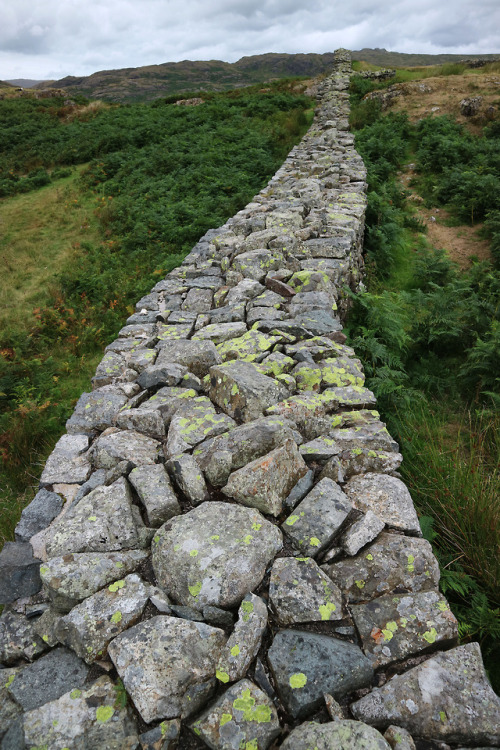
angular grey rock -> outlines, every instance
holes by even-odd
[[[341,451],[352,450],[358,448],[365,449],[380,450],[391,452],[398,452],[399,446],[390,435],[385,426],[382,422],[373,421],[367,424],[361,424],[354,427],[349,427],[331,430],[330,435],[335,441]]]
[[[137,467],[129,474],[129,481],[133,485],[146,509],[149,526],[157,527],[182,511],[177,497],[173,489],[168,475],[163,464],[154,465]]]
[[[416,750],[416,746],[409,732],[401,727],[390,725],[384,733],[384,737],[387,741],[393,750]]]
[[[272,451],[266,455],[253,461],[230,475],[227,485],[222,490],[224,494],[235,499],[240,503],[247,506],[256,508],[262,512],[277,516],[282,512],[283,501],[297,482],[307,471],[306,465],[297,448],[296,442],[289,438],[282,446]]]
[[[326,693],[324,695],[325,703],[328,714],[333,721],[344,720],[344,713],[342,708],[338,702],[330,694]]]
[[[364,653],[371,658],[375,668],[388,663],[402,659],[433,647],[449,645],[458,638],[457,622],[449,607],[445,598],[436,591],[383,596],[365,604],[353,605],[350,610],[362,641]]]
[[[100,486],[91,492],[76,505],[70,507],[67,513],[51,526],[51,535],[46,544],[47,552],[49,557],[78,552],[110,552],[138,546],[139,536],[135,518],[132,511],[132,496],[127,482],[123,477],[108,487]]]
[[[215,627],[226,628],[232,628],[234,622],[232,613],[217,607],[208,605],[203,608],[202,612],[204,620]]]
[[[370,662],[356,645],[327,636],[295,630],[284,630],[277,634],[268,653],[268,661],[276,682],[278,692],[288,710],[294,718],[301,718],[311,713],[323,704],[325,692],[331,694],[338,699],[361,687],[368,687],[371,683],[374,673]]]
[[[245,322],[228,322],[226,323],[215,323],[206,326],[201,330],[194,334],[192,338],[193,341],[198,340],[200,341],[207,340],[213,341],[214,344],[218,344],[233,338],[239,337],[248,331]]]
[[[326,573],[341,589],[350,602],[355,603],[370,600],[380,595],[392,592],[412,592],[437,590],[439,582],[439,566],[433,554],[431,545],[425,540],[382,532],[376,541],[352,559],[346,559],[323,567]]]
[[[128,357],[128,366],[136,371],[136,372],[141,373],[147,368],[155,363],[158,353],[155,349],[142,348],[132,352]]]
[[[40,560],[33,557],[33,550],[30,544],[26,542],[6,542],[0,554],[0,604],[6,604],[12,602],[21,597],[28,597],[38,592],[41,587],[41,582],[39,570]]]
[[[102,388],[90,393],[83,393],[77,403],[73,414],[66,423],[66,429],[69,434],[82,434],[91,435],[97,430],[104,430],[111,426],[116,415],[127,403],[127,396],[119,389],[112,389]]]
[[[305,722],[293,730],[282,745],[282,750],[305,750],[305,748],[313,747],[317,750],[368,750],[390,750],[390,746],[378,731],[364,723],[350,720],[341,720],[325,724],[319,724],[315,722]]]
[[[40,486],[46,486],[58,483],[81,484],[89,478],[91,470],[87,452],[89,440],[85,435],[72,435],[68,434],[61,437],[47,460],[40,479]]]
[[[76,494],[73,501],[75,504],[88,494],[94,489],[103,484],[106,484],[106,478],[107,472],[103,469],[99,469],[101,470],[94,471],[89,478],[85,483],[81,485]]]
[[[329,388],[325,391],[337,401],[339,406],[354,408],[359,408],[363,407],[368,408],[376,405],[376,399],[373,393],[367,389],[361,386],[345,386],[343,387],[337,387]]]
[[[418,518],[409,492],[405,484],[398,478],[378,473],[368,473],[353,477],[345,484],[344,491],[349,497],[355,508],[364,511],[372,510],[375,514],[389,526],[405,531],[419,535],[421,534]]]
[[[245,306],[243,302],[242,303],[235,305],[221,307],[210,311],[210,319],[212,323],[222,323],[239,322],[245,320]]]
[[[1,670],[0,691],[0,747],[9,749],[9,744],[1,742],[2,738],[22,713],[22,707],[10,696],[9,688],[16,676],[22,671],[17,668],[5,668]],[[22,747],[22,741],[18,743],[18,747]]]
[[[137,575],[131,574],[89,597],[72,609],[70,613],[60,619],[56,629],[56,634],[60,642],[70,647],[89,664],[105,655],[109,642],[125,629],[136,623],[141,616],[149,597],[149,590]]]
[[[192,334],[194,327],[194,322],[176,325],[174,324],[170,325],[162,324],[158,324],[158,339],[157,348],[161,349],[163,344],[171,341],[187,339]]]
[[[210,706],[191,726],[194,733],[202,738],[207,745],[214,750],[232,750],[236,748],[245,748],[257,750],[266,750],[274,739],[278,736],[281,730],[276,709],[271,700],[254,683],[246,678],[231,687]]]
[[[343,479],[344,481],[355,475],[371,472],[390,473],[397,471],[403,459],[401,453],[378,450],[355,448],[355,449],[343,451],[340,455],[340,462]],[[323,472],[323,476],[328,476],[331,467],[327,464]]]
[[[337,404],[336,400],[328,396],[327,392],[321,394],[309,392],[304,392],[299,395],[293,396],[268,408],[265,414],[281,417],[295,423],[298,429],[307,441],[329,432],[330,420],[327,416],[328,412],[334,410]]]
[[[0,617],[0,663],[7,665],[16,664],[22,659],[31,661],[45,651],[47,646],[37,634],[34,629],[35,621],[27,618],[23,615],[5,608]]]
[[[336,331],[342,330],[342,326],[340,322],[337,318],[325,311],[321,310],[311,310],[311,311],[298,314],[294,319],[299,325],[303,325],[314,336],[321,336]]]
[[[299,504],[291,515],[284,522],[281,527],[290,538],[295,547],[305,556],[314,557],[329,545],[341,528],[352,509],[351,505],[347,497],[336,483],[329,479],[322,479]]]
[[[203,397],[194,400],[189,404],[177,411],[172,418],[169,428],[165,452],[167,456],[172,457],[188,450],[207,439],[226,432],[236,426],[235,420],[225,414],[217,414],[211,402]]]
[[[259,363],[266,357],[271,349],[281,341],[280,335],[267,335],[258,330],[252,328],[240,337],[228,339],[228,340],[219,344],[217,349],[224,362],[236,360],[247,362]],[[274,328],[276,321],[272,321],[269,327]],[[261,368],[257,367],[257,371],[261,372]],[[255,325],[261,325],[261,322]]]
[[[25,711],[29,711],[57,699],[75,687],[81,687],[85,681],[88,673],[88,668],[76,654],[65,648],[60,647],[53,650],[16,674],[8,686],[9,693]]]
[[[262,581],[267,564],[282,547],[282,537],[279,529],[264,519],[258,511],[227,503],[212,501],[203,504],[184,515],[173,518],[158,531],[153,541],[153,565],[159,584],[174,600],[200,610],[206,605],[227,607],[238,603]]]
[[[225,304],[229,306],[236,305],[254,298],[260,294],[266,289],[260,283],[252,279],[246,278],[241,281],[229,291],[225,300]]]
[[[305,496],[312,488],[314,484],[314,470],[308,470],[306,474],[300,479],[284,501],[283,503],[284,507],[287,511],[292,511],[295,507]]]
[[[272,252],[262,249],[257,249],[242,253],[233,260],[232,269],[242,274],[244,278],[252,279],[260,283],[264,282],[268,272],[277,269],[284,264],[284,257],[278,252]]]
[[[192,621],[204,622],[204,618],[200,612],[188,606],[171,604],[170,607],[170,614],[174,615],[180,618]]]
[[[134,430],[117,431],[113,430],[102,434],[93,444],[89,452],[94,467],[108,469],[112,468],[121,461],[130,461],[136,466],[147,464],[154,464],[157,460],[160,443],[152,438],[147,437]]]
[[[342,536],[340,540],[340,544],[345,553],[351,556],[356,555],[359,550],[375,539],[378,535],[385,527],[384,521],[382,520],[370,510],[351,525]]]
[[[250,362],[231,361],[210,369],[210,398],[228,414],[235,419],[247,422],[262,416],[265,409],[288,396],[288,391],[271,378],[263,375]]]
[[[165,439],[166,435],[165,425],[162,417],[159,411],[155,409],[134,408],[134,409],[125,410],[119,413],[116,419],[116,426],[123,430],[133,430],[156,439],[161,440]]]
[[[113,640],[109,646],[109,654],[125,686],[137,709],[146,723],[164,719],[184,718],[199,710],[215,686],[215,670],[220,651],[226,640],[223,631],[202,623],[164,616],[157,616],[136,625]]]
[[[489,683],[483,666],[479,645],[475,642],[438,654],[403,674],[395,676],[381,688],[375,689],[368,695],[351,704],[351,710],[355,717],[376,726],[386,726],[393,723],[401,726],[417,737],[455,743],[496,746],[500,743],[500,699],[496,696]]]
[[[159,726],[146,732],[139,736],[140,745],[142,750],[174,750],[177,746],[177,742],[181,729],[181,722],[177,719],[162,722]]]
[[[50,559],[39,568],[44,588],[51,600],[53,606],[58,612],[66,613],[82,601],[106,586],[122,578],[134,570],[147,559],[149,553],[144,550],[130,550],[119,552],[71,553]]]
[[[174,482],[178,488],[187,498],[192,503],[196,505],[208,500],[210,496],[204,479],[198,464],[191,454],[184,453],[168,461],[166,467],[172,477]]]
[[[287,625],[306,622],[340,620],[343,616],[342,598],[340,590],[328,577],[311,558],[277,558],[274,563],[271,572],[269,595],[270,602],[281,625]]]
[[[164,387],[159,390],[141,406],[146,410],[155,409],[160,413],[166,427],[168,427],[172,418],[176,411],[190,403],[192,400],[197,398],[197,393],[194,389],[179,387]]]
[[[121,354],[110,351],[106,353],[96,369],[96,373],[92,381],[93,385],[97,387],[103,386],[113,382],[116,379],[120,377],[126,368],[126,363],[124,358]]]
[[[163,364],[157,363],[144,369],[139,376],[136,381],[141,388],[146,389],[152,389],[159,386],[172,387],[176,386],[187,372],[187,368],[182,365],[173,363]]]
[[[23,725],[26,746],[30,748],[40,747],[55,748],[106,748],[106,750],[124,750],[135,746],[128,741],[137,742],[136,726],[128,707],[117,707],[117,695],[115,686],[108,677],[101,677],[88,688],[84,690],[80,685],[57,699],[25,714]]]
[[[211,310],[213,299],[213,291],[209,289],[191,288],[187,294],[182,306],[182,310],[191,311],[199,313],[204,313]]]
[[[16,526],[15,531],[15,537],[17,542],[28,542],[33,535],[46,528],[60,512],[63,506],[63,502],[61,498],[58,494],[42,489],[35,496],[35,497],[27,507],[23,509],[20,520]]]
[[[214,343],[210,341],[200,341],[196,342],[184,339],[182,340],[163,342],[156,363],[158,365],[173,363],[184,365],[191,372],[201,378],[208,374],[210,368],[222,362]]]
[[[242,678],[246,673],[251,663],[258,653],[263,635],[267,626],[268,614],[265,602],[259,597],[251,593],[246,595],[241,603],[238,613],[238,620],[230,637],[221,651],[216,672],[217,679],[223,683],[233,682]]]

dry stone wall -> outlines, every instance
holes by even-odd
[[[1,553],[0,596],[6,605],[0,619],[0,742],[5,748],[212,748],[222,750],[398,748],[492,747],[500,745],[499,702],[488,683],[477,644],[457,646],[457,623],[438,587],[439,569],[428,542],[423,541],[409,492],[397,474],[402,456],[378,415],[374,395],[365,388],[362,366],[341,331],[346,309],[341,287],[360,283],[366,172],[348,131],[349,54],[339,50],[333,74],[323,81],[313,126],[266,187],[227,224],[204,235],[182,264],[142,299],[97,368],[92,392],[82,395],[42,473],[39,493],[23,513],[15,538]]]

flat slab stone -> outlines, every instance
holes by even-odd
[[[89,664],[105,655],[109,642],[121,632],[137,622],[143,611],[149,596],[149,589],[137,575],[132,574],[111,584],[106,588],[92,595],[72,609],[70,613],[60,619],[56,628],[56,635],[60,642],[71,647],[75,652]]]
[[[136,466],[156,463],[160,443],[156,440],[133,430],[118,431],[103,433],[93,444],[89,453],[93,464],[97,468],[111,469],[121,461],[130,461]]]
[[[248,422],[262,416],[265,409],[288,396],[288,390],[268,376],[262,375],[250,362],[231,361],[210,369],[210,398],[217,404],[230,416],[238,420]]]
[[[372,510],[388,526],[420,535],[420,527],[410,494],[405,484],[399,478],[377,473],[368,473],[363,475],[353,476],[344,487],[344,491],[349,497],[355,508],[364,511]]]
[[[330,420],[326,415],[337,408],[337,402],[334,396],[330,396],[327,392],[322,393],[304,392],[299,395],[293,396],[266,409],[266,414],[282,417],[295,423],[298,429],[307,441],[329,432]]]
[[[71,506],[66,514],[54,522],[51,527],[51,535],[46,544],[48,556],[55,557],[64,554],[78,552],[108,552],[138,547],[139,537],[132,509],[132,497],[129,485],[125,479],[121,478],[109,486],[101,486],[92,491],[75,505]]]
[[[149,525],[156,528],[172,517],[180,513],[181,509],[178,499],[173,489],[167,472],[162,464],[139,466],[132,471],[129,476],[129,481],[133,485],[146,509]]]
[[[283,502],[299,479],[307,473],[307,467],[299,452],[294,440],[290,439],[285,441],[282,447],[277,448],[266,455],[253,461],[230,475],[227,485],[222,489],[223,493],[235,499],[243,505],[256,508],[262,512],[277,516],[282,512]]]
[[[273,336],[267,335],[258,330],[251,329],[242,335],[236,338],[232,338],[218,345],[217,349],[223,361],[237,360],[249,362],[260,362],[266,355],[281,339],[277,336]],[[274,321],[270,327],[275,327]]]
[[[193,335],[192,340],[209,340],[214,342],[214,344],[218,344],[233,338],[239,337],[248,331],[245,322],[228,322],[226,323],[216,323],[208,325]]]
[[[194,400],[189,404],[177,411],[172,418],[168,433],[166,449],[167,456],[174,456],[188,450],[207,439],[226,432],[236,426],[236,422],[226,414],[217,414],[213,406],[209,400],[202,397]]]
[[[323,566],[323,569],[335,583],[339,586],[349,602],[355,603],[369,600],[391,592],[413,592],[437,590],[439,582],[439,566],[433,554],[431,545],[426,540],[382,532],[376,541],[353,558]]]
[[[244,679],[231,687],[191,725],[193,732],[202,738],[209,747],[218,750],[232,750],[236,748],[253,748],[257,750],[266,750],[274,739],[278,736],[281,730],[276,709],[267,695],[248,679]]]
[[[197,398],[197,394],[195,390],[190,388],[174,387],[163,387],[141,405],[141,408],[148,410],[153,409],[157,410],[161,415],[166,427],[168,427],[172,418],[176,411],[188,404],[193,400]]]
[[[381,531],[385,528],[384,522],[369,509],[368,512],[354,522],[341,537],[340,544],[346,554],[353,556],[361,549],[376,538]]]
[[[277,558],[274,563],[271,572],[269,595],[271,604],[281,625],[305,622],[339,620],[343,615],[342,598],[340,590],[319,567],[312,558]]]
[[[68,434],[61,437],[47,460],[40,479],[40,485],[45,486],[61,483],[76,484],[81,484],[89,478],[91,471],[91,466],[89,462],[87,453],[89,441],[85,435],[72,435]]]
[[[310,747],[316,750],[371,750],[390,750],[391,746],[377,730],[364,723],[350,720],[340,720],[325,724],[319,724],[315,722],[306,722],[293,730],[282,745],[282,750],[303,750]]]
[[[74,412],[66,423],[66,429],[69,434],[81,434],[91,435],[97,430],[102,431],[111,426],[114,418],[127,402],[127,396],[119,389],[112,390],[104,388],[97,389],[91,393],[83,393],[76,404]]]
[[[9,693],[25,711],[29,711],[57,699],[74,688],[83,686],[88,673],[88,667],[73,651],[60,647],[51,651],[15,674],[14,678],[7,687]]]
[[[338,387],[328,388],[326,392],[336,399],[339,405],[343,407],[358,408],[364,407],[368,408],[376,405],[376,399],[373,393],[369,390],[361,386],[344,386],[342,387]]]
[[[221,652],[217,666],[216,678],[223,683],[232,682],[243,677],[259,650],[262,638],[266,628],[268,619],[268,612],[265,602],[259,597],[251,593],[245,596],[238,611],[238,620],[230,637]]]
[[[282,547],[282,536],[278,528],[266,520],[258,511],[233,504],[211,501],[202,504],[187,514],[173,518],[158,531],[153,541],[153,565],[160,587],[177,602],[199,609],[207,605],[227,607],[237,604],[261,582],[267,565]]]
[[[43,585],[52,602],[52,606],[60,612],[66,613],[82,601],[106,586],[122,578],[137,568],[149,555],[148,551],[142,550],[130,550],[121,552],[81,553],[71,553],[50,559],[40,567],[40,573]]]
[[[398,725],[408,730],[411,734],[420,738],[470,745],[484,744],[497,747],[500,742],[500,698],[495,694],[488,681],[482,661],[479,644],[472,643],[438,654],[403,674],[395,676],[387,683],[351,705],[351,710],[355,717],[376,726]]]
[[[165,439],[166,433],[164,421],[159,411],[155,409],[134,408],[122,411],[118,415],[116,419],[116,426],[124,430],[133,430],[153,438],[160,440]]]
[[[445,598],[437,591],[409,594],[382,596],[365,604],[353,605],[350,610],[363,643],[363,650],[366,655],[371,657],[375,668],[420,652],[436,645],[445,645],[456,640],[458,636],[457,622]]]
[[[113,640],[109,646],[109,654],[125,686],[137,709],[146,723],[158,720],[185,717],[199,710],[215,686],[215,671],[220,651],[226,640],[224,632],[203,623],[165,616],[157,616],[136,625]]]
[[[369,686],[374,675],[370,660],[353,644],[323,635],[295,630],[284,630],[277,634],[268,653],[268,661],[277,685],[278,692],[288,710],[294,718],[301,718],[311,713],[323,704],[325,692],[338,699],[359,688]]]
[[[0,554],[0,604],[6,604],[12,602],[21,597],[30,596],[37,593],[41,587],[41,583],[39,571],[40,560],[33,557],[33,549],[28,542],[6,542]]]
[[[336,483],[330,479],[322,479],[297,506],[294,511],[284,522],[281,527],[290,538],[295,547],[305,556],[314,557],[329,545],[342,526],[352,509],[351,505],[347,497]]]
[[[217,351],[215,344],[211,341],[194,341],[183,339],[182,340],[162,342],[158,357],[156,361],[156,365],[162,365],[170,363],[177,363],[186,366],[188,370],[201,378],[208,374],[210,368],[215,365],[219,364],[223,361]]]
[[[80,685],[57,699],[25,714],[23,723],[24,739],[27,747],[67,748],[105,748],[111,750],[120,750],[127,747],[127,738],[137,738],[135,723],[128,708],[116,706],[116,687],[108,677],[100,677],[90,688],[83,690]]]
[[[62,510],[63,504],[62,498],[56,493],[41,489],[27,507],[23,509],[20,520],[16,526],[15,531],[15,537],[17,542],[28,542],[33,535],[46,528],[51,522]]]

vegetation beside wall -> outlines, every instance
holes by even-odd
[[[367,291],[355,296],[349,327],[350,342],[365,365],[368,386],[374,390],[381,411],[405,456],[401,471],[419,511],[424,535],[432,542],[441,566],[443,591],[449,596],[464,639],[480,640],[493,685],[499,690],[500,625],[499,556],[500,504],[499,441],[500,411],[500,259],[495,248],[499,241],[500,151],[500,130],[495,124],[486,129],[482,138],[474,137],[447,118],[428,118],[413,126],[404,113],[382,116],[377,102],[361,100],[370,85],[355,76],[352,87],[352,119],[356,130],[356,146],[367,164],[369,188],[365,245],[367,253]],[[405,191],[397,179],[398,170],[410,159],[417,167],[416,188],[430,205],[447,206],[455,222],[486,220],[495,263],[473,262],[469,269],[460,271],[442,248],[433,248],[425,241],[424,228],[407,203]]]

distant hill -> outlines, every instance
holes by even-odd
[[[90,98],[117,102],[130,101],[148,101],[156,98],[197,91],[220,91],[268,81],[274,78],[299,76],[312,77],[331,70],[335,53],[311,54],[270,53],[244,57],[233,64],[218,60],[173,62],[141,67],[99,71],[89,76],[81,77],[70,76],[51,82],[51,86],[65,89],[69,95],[81,94]],[[352,53],[353,60],[362,60],[383,67],[429,65],[462,60],[462,55],[423,55],[389,52],[383,49],[364,49]],[[495,58],[495,55],[476,55],[481,58]],[[47,83],[34,86],[42,89]]]
[[[46,81],[31,79],[12,79],[6,82],[12,85],[12,86],[26,88],[32,88],[43,83],[45,86],[49,85],[50,81]]]

